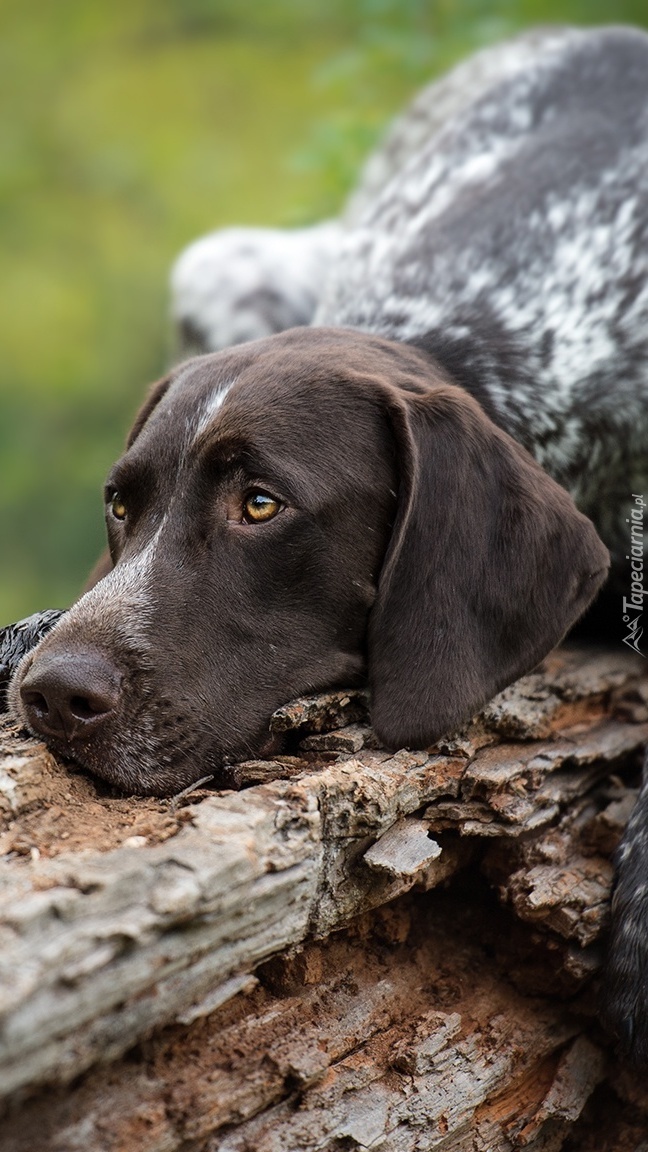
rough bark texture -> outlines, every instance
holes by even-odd
[[[610,858],[632,806],[641,749],[648,740],[648,685],[643,662],[627,653],[565,648],[490,704],[467,728],[428,752],[386,752],[375,745],[362,693],[337,693],[284,707],[272,722],[287,751],[272,761],[253,761],[231,768],[232,792],[198,791],[173,801],[118,797],[5,725],[0,731],[0,850],[4,860],[0,893],[0,1148],[2,1152],[102,1150],[113,1152],[275,1152],[366,1149],[507,1152],[512,1149],[638,1152],[648,1129],[648,1098],[615,1060],[597,1023],[597,990],[612,874]]]

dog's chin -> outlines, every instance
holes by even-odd
[[[118,749],[114,749],[108,759],[104,760],[94,755],[74,755],[74,761],[94,776],[111,785],[122,793],[145,796],[172,797],[195,784],[200,780],[210,776],[218,782],[221,764],[220,760],[212,759],[208,765],[201,758],[189,757],[175,760],[169,764],[153,763],[149,765],[141,762],[134,763],[130,757],[121,757]]]
[[[64,739],[48,736],[44,741],[53,754],[116,789],[122,794],[163,797],[172,797],[198,781],[210,776],[218,783],[222,772],[222,756],[212,754],[208,756],[191,753],[186,755],[178,754],[172,758],[165,757],[158,760],[141,750],[139,754],[133,749],[132,742],[111,741],[110,746],[105,749],[90,744],[83,746],[75,743],[74,747]],[[34,733],[38,739],[44,740],[42,734]]]

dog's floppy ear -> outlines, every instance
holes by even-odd
[[[373,724],[380,738],[390,747],[426,747],[470,718],[491,696],[536,665],[586,609],[605,578],[610,557],[590,521],[579,513],[566,491],[553,481],[513,439],[496,427],[468,393],[448,384],[422,396],[393,390],[388,406],[400,458],[399,507],[369,624],[369,670]]]
[[[168,374],[150,386],[146,397],[136,416],[132,427],[127,438],[126,447],[130,448],[136,440],[154,409],[160,402],[168,390],[173,376]]]

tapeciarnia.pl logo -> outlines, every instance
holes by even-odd
[[[630,517],[625,520],[630,526],[630,552],[626,557],[630,562],[631,588],[630,597],[623,596],[623,621],[627,628],[627,634],[622,641],[645,658],[645,654],[639,645],[643,632],[641,621],[644,608],[644,598],[648,593],[643,584],[644,576],[644,523],[645,503],[644,496],[632,493],[635,505],[630,512]]]

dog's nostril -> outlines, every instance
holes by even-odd
[[[71,714],[81,720],[91,719],[110,711],[112,707],[111,702],[104,699],[75,695],[70,698],[69,707]]]
[[[33,691],[25,691],[21,693],[23,701],[27,707],[34,710],[39,715],[46,719],[49,713],[49,709],[46,697],[41,692]]]

